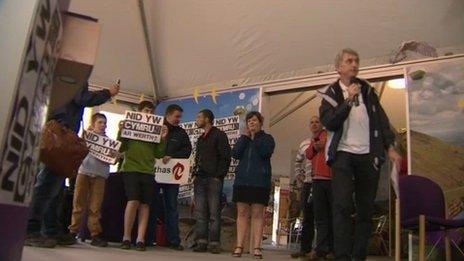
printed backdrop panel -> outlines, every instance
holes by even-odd
[[[444,192],[450,217],[455,218],[464,218],[464,59],[458,59],[451,61],[447,61],[425,65],[413,66],[406,68],[409,107],[411,166],[411,174],[424,176],[438,183]]]
[[[229,143],[233,148],[245,125],[244,123],[246,114],[251,111],[259,111],[261,98],[260,95],[260,88],[251,88],[251,89],[232,91],[220,93],[213,99],[212,95],[207,95],[195,98],[194,97],[188,98],[165,101],[161,102],[156,109],[156,113],[163,116],[168,105],[175,104],[179,105],[184,109],[182,126],[187,132],[193,145],[193,152],[190,159],[191,161],[190,167],[194,167],[194,154],[196,141],[203,131],[197,127],[195,122],[198,112],[204,109],[209,109],[215,114],[215,126],[226,132],[229,139]],[[233,180],[235,176],[235,171],[238,161],[232,160],[228,175],[225,178],[223,191],[226,196],[228,201],[231,201]],[[181,186],[179,196],[182,202],[190,202],[193,192],[193,186],[190,181],[188,184]]]

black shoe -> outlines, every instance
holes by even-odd
[[[213,244],[215,245],[211,245],[210,248],[210,252],[213,254],[220,254],[222,250],[219,244]]]
[[[131,242],[128,240],[124,240],[121,245],[120,248],[126,250],[132,249],[131,248]]]
[[[27,235],[26,239],[25,240],[24,245],[28,246],[44,248],[52,248],[56,247],[57,243],[57,242],[54,238],[44,237],[40,235]]]
[[[146,251],[146,247],[144,242],[137,242],[136,246],[136,250],[139,251]]]
[[[97,237],[93,237],[91,243],[92,246],[102,247],[106,247],[108,246],[108,242],[104,240],[100,237],[96,236]]]
[[[307,253],[306,253],[303,251],[299,251],[291,254],[291,258],[296,258],[305,257]]]
[[[55,236],[56,242],[57,240],[58,245],[66,246],[67,245],[73,245],[77,243],[76,234],[72,233],[68,233],[70,234],[61,234],[57,236]]]
[[[193,252],[207,252],[207,244],[201,243],[197,243],[196,247],[193,250]]]
[[[26,246],[32,246],[32,244],[38,241],[41,236],[40,234],[27,234],[25,239],[24,244]]]
[[[320,256],[316,251],[311,251],[311,252],[307,254],[308,258],[308,260],[312,261],[316,261],[317,260],[323,259],[323,255]]]
[[[184,249],[184,247],[183,246],[179,244],[180,245],[170,245],[169,248],[175,250],[179,251],[183,251]]]
[[[325,255],[325,259],[328,260],[335,260],[335,255],[332,253],[328,253],[330,254]]]

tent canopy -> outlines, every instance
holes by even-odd
[[[333,59],[338,50],[348,46],[358,50],[361,56],[361,66],[388,62],[387,56],[404,41],[411,40],[425,41],[438,48],[464,45],[464,1],[456,0],[369,1],[279,0],[143,0],[150,44],[150,57],[145,44],[143,26],[140,14],[139,0],[71,0],[70,11],[96,17],[102,25],[101,43],[91,82],[106,85],[121,77],[124,88],[130,91],[152,94],[154,87],[148,59],[152,59],[161,97],[173,97],[192,94],[196,87],[206,91],[213,87],[222,88],[255,84],[266,81],[290,78],[314,73],[314,67],[333,64]],[[332,66],[325,66],[323,70],[333,70]]]

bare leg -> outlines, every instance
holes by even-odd
[[[140,205],[140,201],[131,200],[133,201],[128,201],[126,206],[124,220],[124,235],[123,240],[131,240],[132,230],[135,219],[137,213],[137,209],[138,209]]]
[[[149,215],[149,205],[145,204],[141,204],[139,208],[138,229],[138,233],[137,242],[145,242],[145,237],[148,223]]]
[[[237,203],[237,242],[236,246],[238,247],[242,247],[243,249],[244,244],[244,240],[246,235],[249,224],[250,209],[250,205],[246,203]],[[234,253],[242,253],[240,252],[244,250],[242,249],[238,249],[238,248],[234,250]]]
[[[258,204],[252,204],[251,208],[252,222],[253,223],[252,227],[253,231],[252,230],[254,249],[254,254],[261,254],[262,238],[263,234],[264,214],[264,205]]]

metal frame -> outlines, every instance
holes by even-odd
[[[264,88],[264,92],[267,93],[279,92],[293,90],[315,86],[325,85],[335,81],[338,77],[338,73],[334,71],[327,73],[315,74],[297,78],[287,79],[271,82],[266,82],[259,84]],[[436,58],[408,61],[395,64],[388,64],[359,68],[359,77],[367,79],[371,79],[386,78],[404,75],[404,67],[408,66],[448,60],[464,57],[464,54],[460,54],[456,55],[444,56]]]

